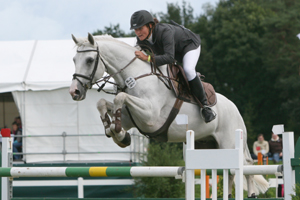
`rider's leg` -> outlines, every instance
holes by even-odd
[[[211,121],[216,117],[211,108],[206,105],[208,105],[206,95],[202,84],[199,77],[197,75],[195,69],[200,55],[201,47],[200,45],[197,49],[187,52],[183,58],[183,66],[187,79],[188,79],[192,94],[199,100],[203,107],[202,112],[203,115],[205,119],[206,124],[207,123]]]
[[[205,92],[202,84],[199,77],[197,75],[193,80],[189,81],[189,84],[193,95],[199,100],[203,107],[202,112],[203,115],[205,119],[206,124],[207,123],[213,120],[216,116],[213,112],[210,107],[207,106],[208,104]]]

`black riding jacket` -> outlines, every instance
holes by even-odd
[[[141,41],[137,37],[137,44],[140,45],[143,50],[149,50],[149,47],[154,52],[155,56],[155,62],[157,66],[161,66],[161,65],[174,63],[175,61],[182,62],[183,57],[188,51],[193,50],[199,47],[201,43],[200,36],[194,33],[188,29],[183,26],[179,25],[172,21],[172,24],[157,23],[152,33],[152,38],[153,44],[146,40]]]

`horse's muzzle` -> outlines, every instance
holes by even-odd
[[[83,88],[82,90],[82,92],[80,88],[78,88],[77,83],[76,81],[73,81],[72,86],[71,84],[69,92],[72,97],[72,99],[76,101],[80,101],[86,98],[85,97],[86,92]]]
[[[73,93],[73,91],[71,92],[70,90],[70,93],[72,97],[72,99],[76,101],[80,100],[80,94],[79,90],[75,90]]]

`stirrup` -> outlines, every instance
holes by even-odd
[[[207,123],[208,123],[212,121],[216,118],[216,114],[213,109],[212,109],[208,106],[204,105],[203,108],[200,109],[202,119],[203,118],[206,124]],[[209,119],[206,119],[203,113],[203,111],[205,111],[206,110],[210,110],[212,115]]]

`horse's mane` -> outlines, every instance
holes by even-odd
[[[121,44],[119,45],[123,45],[127,47],[133,48],[135,48],[126,43],[115,38],[110,35],[104,34],[106,35],[99,35],[93,36],[95,41],[95,42],[102,41],[111,41]],[[85,45],[85,46],[90,45],[91,45],[88,40],[87,38],[80,38],[80,39],[76,45],[79,47]]]
[[[124,42],[119,40],[118,40],[110,35],[97,35],[95,36],[94,37],[95,41],[113,41],[121,43],[119,44],[124,44],[129,45]]]

